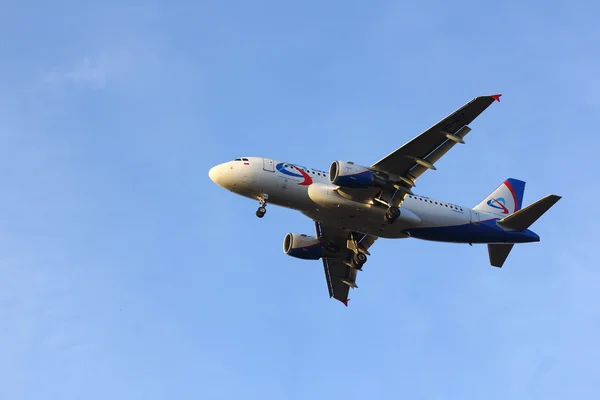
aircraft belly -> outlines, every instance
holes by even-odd
[[[468,211],[461,211],[435,205],[428,205],[412,202],[407,202],[406,207],[418,215],[421,220],[420,228],[429,227],[450,226],[459,225],[470,222],[470,216]]]
[[[421,222],[420,217],[407,208],[401,208],[400,216],[392,225],[385,219],[386,208],[376,204],[370,204],[353,201],[342,196],[335,190],[337,186],[315,183],[308,188],[307,194],[313,204],[310,210],[303,210],[304,214],[315,220],[354,231],[386,238],[401,238],[406,237],[404,230],[413,227],[419,226]]]
[[[268,194],[268,203],[275,205],[293,209],[303,210],[315,207],[313,203],[308,196],[307,191],[307,187],[299,185],[296,181],[269,173],[261,172],[260,179],[256,180],[243,191],[240,190],[238,193],[250,198],[257,198],[258,195]]]
[[[526,243],[538,241],[540,237],[536,237],[527,232],[515,231],[505,231],[496,225],[495,220],[491,221],[485,221],[478,224],[470,223],[452,226],[432,227],[409,229],[408,232],[411,237],[427,240],[443,242],[460,243]]]
[[[304,210],[314,208],[314,205],[306,193],[306,189],[302,190],[298,190],[298,188],[280,188],[277,190],[272,191],[269,193],[269,203],[276,205],[299,210]]]
[[[409,237],[403,232],[408,228],[416,226],[397,220],[394,224],[389,224],[384,218],[384,213],[377,212],[373,213],[339,209],[315,209],[317,210],[302,211],[303,214],[312,219],[322,223],[362,233],[384,238],[404,238]]]

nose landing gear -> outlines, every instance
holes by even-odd
[[[256,216],[259,218],[263,218],[266,213],[266,207],[268,198],[268,194],[263,194],[257,197],[260,203],[260,207],[258,208],[256,212]]]

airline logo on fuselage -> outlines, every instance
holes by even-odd
[[[304,180],[298,183],[298,184],[303,186],[307,186],[312,185],[313,181],[306,171],[306,168],[300,167],[292,164],[286,163],[280,163],[276,165],[277,171],[281,172],[281,173],[291,177],[300,178]]]
[[[493,198],[487,201],[487,205],[493,208],[501,210],[503,214],[507,214],[510,212],[509,211],[506,207],[506,202],[504,198],[501,197],[497,199]]]

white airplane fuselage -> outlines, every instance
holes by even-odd
[[[264,197],[267,203],[297,210],[313,220],[353,231],[384,238],[404,238],[411,237],[442,242],[465,243],[523,243],[539,241],[539,236],[530,230],[518,231],[507,231],[497,226],[495,222],[503,217],[498,215],[475,210],[450,203],[417,195],[407,195],[401,206],[400,216],[391,224],[385,220],[386,207],[374,201],[363,203],[347,199],[336,191],[337,186],[331,183],[328,172],[304,167],[294,164],[261,157],[245,157],[214,166],[209,172],[210,179],[220,186],[236,194],[256,200]]]
[[[490,266],[502,268],[515,243],[540,242],[540,237],[528,228],[562,197],[552,193],[523,208],[523,201],[526,182],[509,177],[471,208],[418,195],[414,191],[417,180],[428,171],[437,169],[435,164],[457,144],[463,145],[475,119],[492,104],[500,101],[500,94],[476,97],[404,144],[369,166],[337,159],[325,171],[263,157],[244,157],[220,164],[210,169],[209,176],[212,181],[229,191],[259,202],[256,216],[263,219],[270,204],[296,210],[314,221],[314,234],[288,233],[283,238],[283,252],[288,256],[304,260],[321,260],[329,296],[348,306],[349,289],[356,289],[358,272],[362,271],[374,244],[380,238],[396,239],[409,238],[452,243],[486,244]]]

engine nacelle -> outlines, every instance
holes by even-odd
[[[284,237],[283,248],[284,253],[293,257],[308,260],[319,260],[323,255],[324,244],[315,237],[302,234],[293,233],[289,233]]]
[[[384,187],[389,181],[389,176],[381,172],[372,170],[367,167],[356,165],[350,162],[338,161],[334,161],[330,167],[330,180],[332,184],[343,187],[360,189],[374,187]]]

